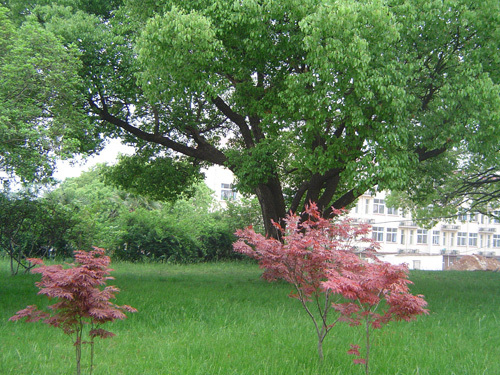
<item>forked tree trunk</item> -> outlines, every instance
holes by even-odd
[[[280,225],[284,226],[283,220],[289,212],[286,207],[282,189],[279,179],[275,177],[270,179],[266,184],[259,184],[254,191],[259,201],[263,219],[266,236],[279,239],[279,234],[274,227],[273,222],[279,223]],[[323,195],[316,201],[312,201],[319,205],[324,217],[330,217],[332,214],[332,207],[339,209],[344,208],[355,201],[360,194],[355,194],[352,189],[336,199],[333,203],[329,203],[333,195],[337,188],[338,181],[330,178],[326,180],[323,186]],[[291,210],[300,210],[304,211],[304,207],[300,207],[297,202],[293,203]],[[308,199],[318,198],[316,195],[307,194]],[[303,196],[303,192],[298,192],[297,201]],[[307,201],[303,204],[308,204],[311,202]]]

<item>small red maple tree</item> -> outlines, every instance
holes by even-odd
[[[91,349],[90,368],[92,374],[94,353],[94,341],[96,337],[104,338],[113,337],[113,333],[101,328],[103,324],[119,319],[127,318],[124,312],[136,312],[136,309],[127,305],[119,306],[109,301],[114,298],[119,289],[113,286],[106,286],[106,281],[114,278],[109,275],[112,269],[108,268],[111,259],[105,255],[105,249],[94,247],[93,252],[75,251],[75,262],[65,268],[61,265],[45,265],[41,259],[32,258],[28,261],[41,267],[35,268],[30,272],[42,274],[42,280],[35,284],[40,290],[38,294],[45,295],[50,299],[57,299],[56,303],[47,307],[53,312],[51,313],[39,310],[36,305],[32,305],[18,312],[8,320],[15,321],[23,319],[27,322],[41,321],[56,328],[60,328],[72,338],[76,351],[76,371],[79,375],[81,371],[81,364],[82,344],[90,344]],[[88,329],[88,335],[90,339],[88,342],[83,340],[86,326]]]
[[[303,221],[298,214],[290,214],[285,218],[286,228],[282,228],[279,224],[273,223],[281,235],[282,241],[271,238],[267,238],[257,233],[250,227],[243,230],[239,230],[235,233],[240,239],[234,245],[234,250],[258,260],[261,268],[265,269],[263,277],[270,281],[281,279],[293,285],[294,290],[289,296],[299,300],[313,322],[318,339],[318,356],[323,360],[323,343],[324,339],[340,318],[339,313],[333,320],[329,314],[335,304],[340,301],[341,296],[324,287],[322,283],[328,280],[329,270],[340,268],[345,269],[349,264],[358,264],[359,258],[356,252],[357,247],[361,242],[366,244],[366,251],[374,251],[377,245],[365,235],[370,232],[370,227],[364,224],[357,226],[351,225],[351,219],[345,217],[337,222],[332,221],[322,218],[315,204],[310,204],[302,216],[307,218]],[[340,215],[344,212],[340,210],[334,210],[334,214]]]
[[[394,266],[377,260],[374,254],[379,246],[375,241],[366,237],[370,230],[368,225],[353,225],[352,219],[341,217],[344,212],[340,210],[333,210],[337,220],[329,220],[322,218],[316,205],[312,202],[302,215],[290,214],[285,219],[286,229],[275,223],[283,241],[265,237],[254,232],[252,228],[236,231],[239,240],[233,245],[236,251],[258,260],[260,267],[265,269],[263,277],[270,281],[281,279],[293,285],[295,290],[290,296],[298,299],[314,323],[318,339],[318,353],[321,360],[323,356],[322,344],[326,336],[338,321],[346,321],[358,326],[363,318],[369,326],[376,327],[393,319],[409,320],[416,315],[425,313],[425,302],[421,296],[412,296],[409,292],[406,268],[402,266]],[[378,315],[377,311],[383,298],[390,308],[382,315]],[[368,370],[369,341],[367,341],[367,358],[356,358],[355,363],[365,363]],[[328,320],[328,316],[332,309],[337,312],[335,319]],[[352,346],[349,353],[359,355],[358,346]],[[363,244],[363,258],[359,250],[359,244]]]

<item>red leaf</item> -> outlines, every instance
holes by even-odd
[[[359,358],[360,354],[359,352],[360,346],[358,345],[350,344],[351,348],[352,349],[348,350],[347,354],[352,355],[358,356]]]

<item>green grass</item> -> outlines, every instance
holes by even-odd
[[[158,264],[113,264],[115,280],[109,283],[120,287],[117,304],[130,304],[140,311],[127,319],[111,324],[108,328],[118,336],[97,342],[94,375],[145,374],[236,374],[240,375],[363,374],[363,368],[352,364],[352,358],[346,354],[350,343],[362,343],[361,330],[343,325],[334,328],[324,343],[325,359],[321,365],[317,358],[315,334],[311,322],[297,301],[286,297],[291,288],[283,283],[269,283],[259,279],[261,272],[256,265],[245,263],[221,263],[180,266]],[[472,374],[500,374],[500,273],[451,272],[415,272],[410,275],[415,284],[412,291],[426,295],[431,314],[409,323],[393,323],[373,333],[371,373],[383,375],[405,374]],[[74,370],[74,352],[69,339],[60,331],[39,323],[6,322],[15,312],[31,304],[46,305],[44,298],[36,295],[37,289],[34,284],[40,275],[9,276],[7,264],[0,261],[0,374],[71,374]]]

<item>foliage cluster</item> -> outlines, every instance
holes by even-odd
[[[65,46],[61,44],[60,38],[37,22],[26,22],[19,26],[9,10],[5,5],[12,2],[1,2],[0,7],[0,101],[2,105],[0,109],[0,170],[10,175],[15,175],[25,182],[46,181],[53,171],[56,158],[67,158],[76,153],[96,149],[97,142],[93,137],[91,128],[87,127],[89,123],[80,109],[84,104],[84,98],[79,91],[82,83],[78,73],[81,67],[76,46],[72,45]]]
[[[114,278],[108,275],[113,270],[109,268],[110,258],[105,255],[105,249],[95,248],[91,252],[79,251],[74,252],[75,263],[66,268],[61,265],[44,265],[42,259],[30,259],[31,263],[42,266],[33,269],[31,273],[40,273],[43,279],[35,284],[40,289],[39,294],[44,295],[51,300],[56,298],[56,303],[49,306],[51,313],[38,309],[36,305],[31,305],[24,309],[17,312],[10,320],[14,321],[25,319],[27,323],[40,321],[53,327],[62,329],[65,334],[71,336],[76,352],[76,374],[81,375],[82,344],[89,344],[91,348],[90,363],[90,374],[92,373],[94,356],[94,338],[112,338],[113,333],[101,328],[103,324],[119,319],[127,318],[124,312],[136,312],[137,310],[127,305],[120,306],[110,302],[120,290],[113,286],[106,286],[106,281]],[[84,341],[88,335],[89,341]]]
[[[156,261],[185,262],[207,261],[234,258],[235,254],[232,250],[232,243],[235,239],[234,234],[238,221],[233,222],[231,217],[237,209],[226,212],[216,205],[210,189],[203,182],[195,185],[191,197],[181,198],[174,202],[159,202],[135,195],[106,184],[103,175],[108,171],[108,167],[99,167],[92,171],[84,173],[80,178],[66,180],[58,189],[49,194],[51,198],[62,203],[73,212],[78,222],[75,232],[74,241],[79,248],[87,248],[94,244],[105,248],[117,259],[135,262],[140,261]]]
[[[364,236],[369,232],[369,226],[365,224],[354,226],[348,218],[339,221],[323,219],[316,204],[310,204],[302,215],[290,214],[285,220],[287,228],[282,228],[279,224],[275,224],[283,241],[265,237],[249,228],[237,232],[240,240],[234,244],[235,250],[259,261],[260,267],[265,269],[263,277],[270,281],[283,280],[295,287],[290,296],[299,300],[314,324],[318,339],[319,358],[323,359],[323,341],[331,329],[340,321],[346,321],[355,326],[363,324],[366,336],[365,356],[361,358],[358,345],[352,345],[349,353],[357,356],[355,363],[365,364],[365,373],[369,374],[370,328],[378,328],[392,320],[403,320],[408,321],[418,315],[427,313],[425,301],[421,295],[413,296],[409,290],[408,269],[406,265],[392,265],[378,260],[374,254],[378,244]],[[332,310],[337,312],[336,319],[328,318]],[[367,242],[363,249],[358,248],[363,242]],[[335,215],[340,215],[342,211],[334,210]]]

